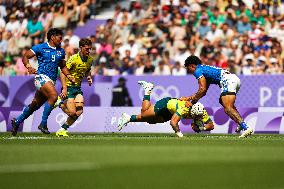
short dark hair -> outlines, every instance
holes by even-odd
[[[192,55],[188,57],[185,61],[184,66],[187,67],[191,64],[198,65],[202,63],[200,59],[196,56],[194,55]]]
[[[50,37],[53,36],[62,35],[63,37],[63,31],[57,28],[52,28],[48,30],[47,35],[47,39],[48,41],[52,38]]]
[[[79,43],[79,47],[82,47],[86,45],[92,45],[92,41],[91,40],[87,38],[84,38],[80,40]]]

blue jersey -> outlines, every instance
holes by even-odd
[[[193,75],[198,79],[204,76],[206,80],[209,84],[218,84],[219,86],[221,79],[221,73],[222,69],[218,67],[211,66],[205,65],[200,65],[202,64],[198,65],[197,65],[196,69]]]
[[[56,81],[58,74],[58,67],[60,62],[65,59],[65,53],[64,49],[56,47],[56,48],[51,46],[47,43],[44,43],[33,46],[31,49],[33,51],[37,58],[38,62],[38,68],[37,72],[38,74],[42,74],[47,76],[54,81]]]

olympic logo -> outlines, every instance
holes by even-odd
[[[178,88],[176,86],[172,85],[165,87],[158,85],[159,86],[155,86],[151,93],[151,98],[156,101],[157,101],[163,98],[168,97],[178,98],[180,96],[180,92]],[[144,91],[143,88],[140,88],[139,95],[140,99],[142,100],[144,95]]]
[[[59,125],[63,125],[66,121],[68,117],[69,116],[63,113],[58,113],[56,116],[56,121]],[[83,114],[69,127],[71,128],[75,128],[78,124],[82,122],[83,118]]]

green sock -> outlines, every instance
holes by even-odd
[[[137,120],[136,115],[131,115],[130,122],[136,122]]]
[[[143,101],[146,100],[150,101],[150,95],[144,95]]]
[[[65,122],[61,127],[65,129],[66,131],[69,127],[69,124],[68,126]]]

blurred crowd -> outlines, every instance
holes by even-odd
[[[106,75],[110,76],[117,75],[187,75],[186,71],[183,67],[184,61],[189,55],[194,54],[200,57],[205,64],[222,67],[234,73],[247,75],[258,74],[281,74],[283,70],[283,62],[284,54],[282,50],[284,46],[284,3],[280,0],[256,0],[252,1],[230,0],[153,0],[151,1],[131,1],[130,6],[126,8],[117,5],[114,11],[113,18],[107,20],[105,24],[97,27],[94,35],[89,36],[93,43],[91,55],[95,57],[92,70],[92,75]],[[63,44],[68,56],[78,51],[78,44],[79,37],[73,34],[72,28],[77,25],[84,25],[85,14],[93,16],[91,5],[95,4],[95,1],[88,1],[89,5],[84,8],[77,2],[70,0],[62,2],[43,4],[35,1],[30,4],[15,8],[3,3],[0,7],[0,27],[2,31],[0,37],[0,55],[3,54],[4,69],[2,75],[14,69],[17,75],[19,69],[24,70],[18,62],[12,63],[13,69],[6,65],[13,60],[15,54],[23,53],[31,45],[42,41],[46,30],[51,27],[60,27],[66,30]],[[39,22],[40,32],[28,26]],[[22,24],[25,19],[26,25]],[[15,11],[10,12],[10,8]]]
[[[33,45],[44,42],[46,38],[46,34],[49,28],[54,27],[64,30],[66,43],[65,46],[70,44],[77,48],[79,37],[74,35],[73,34],[73,29],[77,26],[83,26],[87,18],[95,18],[96,0],[19,0],[0,0],[0,75],[10,76],[19,75],[26,75],[27,71],[22,62],[22,55]],[[37,60],[31,60],[34,67],[37,67]],[[69,54],[75,53],[69,48],[69,49]]]

